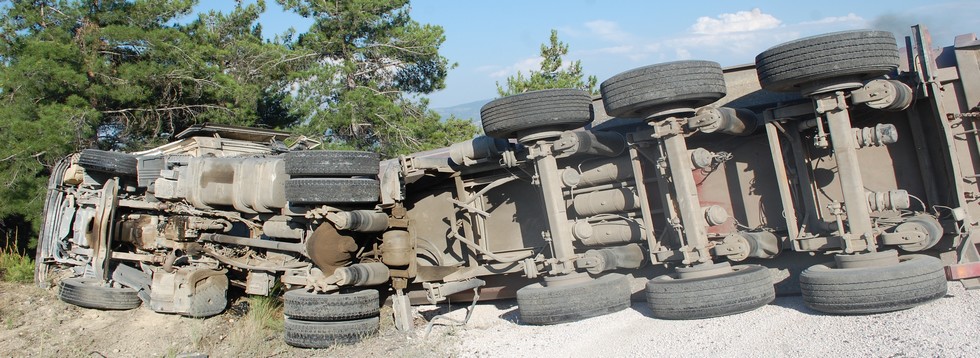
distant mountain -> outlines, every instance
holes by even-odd
[[[493,99],[485,99],[449,107],[437,108],[432,108],[435,112],[439,113],[442,118],[448,118],[453,115],[460,119],[468,119],[476,124],[480,124],[480,111],[481,107]]]

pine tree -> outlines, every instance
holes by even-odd
[[[190,14],[196,0],[157,0],[45,1],[12,1],[0,6],[0,188],[0,221],[5,226],[18,225],[22,233],[30,235],[30,223],[37,229],[49,168],[65,155],[86,148],[138,150],[167,141],[170,135],[189,125],[206,121],[242,125],[264,123],[285,127],[293,117],[272,118],[281,109],[276,99],[284,96],[286,73],[303,66],[302,59],[310,57],[287,46],[290,40],[263,42],[257,20],[265,7],[262,1],[247,5],[240,4],[230,14],[208,13],[186,25],[175,25],[178,19]]]
[[[501,86],[498,81],[496,90],[501,97],[530,91],[557,88],[577,88],[586,90],[593,94],[597,94],[597,80],[595,76],[589,76],[585,79],[580,61],[573,61],[564,66],[563,59],[568,53],[568,45],[558,40],[557,30],[551,30],[549,44],[542,44],[540,48],[541,64],[539,70],[530,72],[526,78],[520,71],[514,76],[508,77],[506,81],[506,87]]]
[[[284,7],[315,20],[309,31],[299,36],[297,47],[306,51],[316,52],[316,65],[294,75],[296,93],[291,102],[293,113],[304,119],[305,125],[297,129],[310,136],[326,138],[327,147],[372,150],[389,157],[401,154],[446,146],[454,142],[470,138],[477,133],[477,128],[468,121],[451,118],[443,120],[429,108],[427,100],[419,96],[444,88],[446,75],[453,65],[437,51],[445,39],[442,27],[419,23],[411,19],[408,0],[342,0],[336,1],[278,0]]]

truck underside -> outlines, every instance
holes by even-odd
[[[52,170],[38,250],[36,279],[42,285],[58,281],[62,300],[86,307],[123,310],[145,304],[155,311],[204,318],[224,311],[230,285],[256,295],[285,295],[286,343],[306,348],[356,340],[377,329],[379,301],[390,296],[399,329],[411,328],[411,302],[516,296],[523,324],[553,324],[601,315],[629,307],[633,277],[646,281],[642,294],[656,319],[695,319],[735,314],[767,305],[779,292],[800,292],[810,309],[837,314],[875,313],[906,309],[944,296],[948,280],[960,280],[969,288],[980,287],[980,257],[976,248],[980,167],[980,43],[973,34],[960,36],[952,47],[934,50],[924,28],[915,25],[901,50],[891,32],[851,31],[800,39],[768,49],[753,64],[723,69],[712,61],[675,61],[628,70],[601,83],[601,97],[570,89],[535,91],[494,100],[480,111],[486,135],[446,148],[382,161],[369,152],[307,150],[309,140],[286,146],[287,133],[210,125],[192,127],[166,146],[133,154],[88,150],[67,158]]]

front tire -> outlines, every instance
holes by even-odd
[[[123,176],[136,177],[138,173],[138,160],[136,156],[132,154],[119,152],[106,151],[95,149],[85,149],[80,154],[77,164],[88,170]]]
[[[81,307],[108,310],[127,310],[136,308],[140,306],[141,300],[137,295],[137,291],[130,288],[116,288],[103,286],[103,283],[97,279],[80,277],[78,278],[69,278],[62,280],[59,286],[59,298],[63,301]]]

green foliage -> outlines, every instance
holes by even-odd
[[[282,303],[277,297],[252,295],[248,297],[249,309],[243,320],[250,321],[252,325],[260,329],[267,330],[278,333],[283,331],[283,310]]]
[[[106,0],[100,1],[64,0],[60,1],[13,1],[0,6],[0,200],[0,220],[9,225],[12,217],[20,217],[37,230],[48,169],[62,157],[86,147],[139,150],[166,142],[170,135],[193,123],[208,122],[242,125],[262,124],[283,128],[293,124],[299,119],[282,109],[287,92],[288,73],[307,67],[311,54],[292,48],[289,34],[272,42],[263,41],[257,19],[264,10],[264,1],[238,5],[231,13],[208,12],[186,25],[173,25],[178,18],[190,14],[196,0]]]
[[[422,24],[410,19],[408,0],[350,0],[342,1],[276,0],[286,8],[315,21],[307,33],[300,36],[297,43],[299,49],[316,53],[316,64],[293,75],[298,88],[290,103],[293,114],[302,118],[305,123],[296,130],[314,138],[324,137],[327,148],[371,150],[388,157],[445,146],[474,136],[479,130],[468,122],[452,118],[444,121],[428,107],[428,102],[417,96],[444,88],[446,75],[453,65],[437,51],[445,39],[442,27]]]
[[[314,19],[312,27],[296,39],[291,31],[266,42],[256,21],[265,10],[265,1],[239,2],[231,13],[207,12],[188,22],[181,19],[190,14],[197,0],[14,0],[0,3],[0,201],[0,231],[10,226],[37,231],[49,169],[64,156],[88,147],[134,151],[159,145],[189,125],[205,122],[250,126],[261,125],[326,139],[326,147],[374,150],[388,157],[443,146],[472,137],[479,130],[467,121],[440,118],[420,96],[445,87],[445,75],[454,66],[437,52],[444,39],[443,28],[412,21],[407,0],[340,0],[336,1],[278,0],[285,8]]]
[[[33,281],[34,273],[34,261],[27,255],[19,253],[11,242],[8,234],[5,245],[0,251],[0,279],[10,282],[28,283]]]
[[[572,61],[567,66],[563,65],[563,58],[568,52],[568,45],[558,40],[557,30],[551,30],[549,45],[542,44],[540,48],[542,61],[539,70],[530,72],[526,78],[520,71],[514,76],[508,77],[506,81],[506,88],[497,83],[497,92],[502,97],[537,90],[559,88],[577,88],[586,90],[593,94],[597,94],[597,80],[595,76],[589,76],[585,79],[580,61]]]

